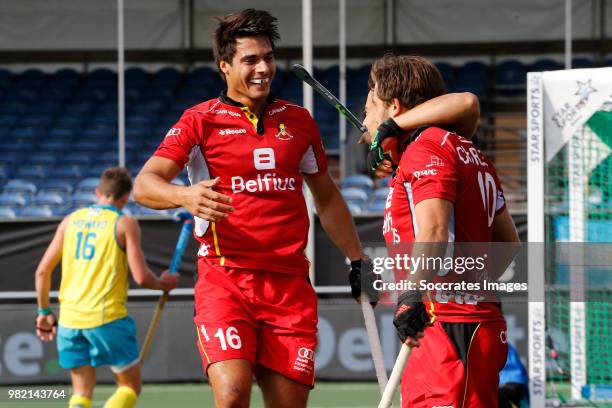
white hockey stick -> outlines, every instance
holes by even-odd
[[[386,369],[385,369],[383,353],[375,316],[373,308],[366,294],[362,292],[362,298],[361,305],[365,323],[373,361],[381,396],[388,383]]]
[[[396,389],[399,386],[402,375],[411,351],[411,347],[407,346],[406,344],[402,344],[401,348],[392,371],[388,382],[383,393],[381,400],[377,408],[387,408],[391,407]]]

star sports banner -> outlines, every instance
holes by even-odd
[[[546,125],[544,130],[546,150],[546,160],[550,161],[555,155],[570,139],[575,132],[580,131],[592,115],[601,108],[604,102],[612,98],[612,68],[600,68],[596,69],[582,69],[545,72],[542,76],[542,80],[545,91],[544,106],[544,121]]]

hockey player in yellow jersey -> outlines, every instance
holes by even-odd
[[[58,228],[37,269],[35,279],[38,303],[36,323],[37,335],[45,342],[53,340],[56,335],[60,366],[70,370],[73,390],[69,404],[69,408],[89,408],[95,385],[96,367],[109,364],[116,377],[118,388],[105,404],[105,408],[134,407],[141,387],[141,380],[135,324],[127,312],[128,267],[137,284],[146,288],[169,291],[177,287],[177,278],[166,271],[158,278],[147,265],[141,246],[141,232],[136,219],[122,214],[121,210],[127,203],[132,184],[128,171],[123,168],[109,168],[102,173],[96,193],[99,203],[75,211],[64,218]],[[59,295],[59,325],[50,308],[49,293],[52,272],[61,259],[62,273]]]

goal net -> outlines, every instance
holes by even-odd
[[[612,258],[609,244],[612,236],[612,68],[602,68],[532,73],[528,74],[528,150],[527,155],[528,171],[529,303],[529,363],[531,406],[612,406]]]

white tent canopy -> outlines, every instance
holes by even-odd
[[[432,43],[559,40],[564,39],[565,0],[519,0],[510,2],[506,0],[470,0],[459,3],[454,0],[438,0],[434,2],[426,0],[394,1],[382,0],[347,0],[346,5],[346,45],[382,45],[388,36],[388,15],[394,15],[395,23],[394,37],[399,44]],[[0,50],[63,49],[115,49],[117,39],[116,1],[73,0],[32,0],[26,1],[0,0]],[[185,46],[185,33],[188,22],[184,11],[189,8],[190,0],[130,0],[125,3],[125,49],[173,49]],[[241,0],[227,0],[222,2],[209,0],[194,0],[194,47],[199,48],[210,48],[210,30],[215,24],[214,17],[248,7],[254,7],[254,3]],[[282,40],[280,46],[301,46],[301,0],[259,0],[255,7],[268,10],[278,17]],[[606,7],[605,18],[601,18],[601,0],[572,1],[573,39],[599,39],[602,20],[612,27],[612,7]],[[312,0],[313,45],[338,45],[339,6],[337,1]],[[387,6],[390,2],[395,10],[388,11]]]

